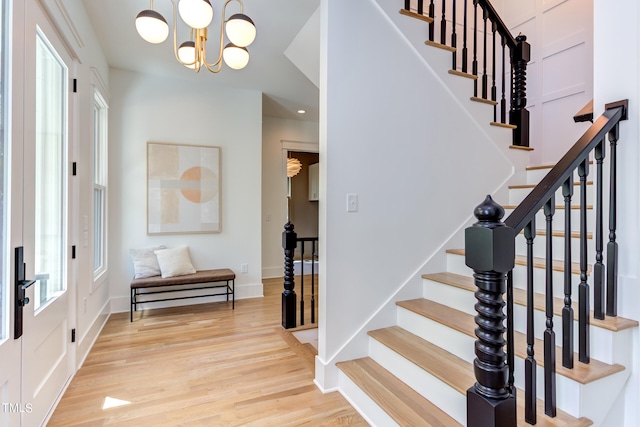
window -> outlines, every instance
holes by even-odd
[[[35,277],[39,282],[34,291],[35,300],[34,309],[38,309],[54,299],[66,289],[65,271],[66,219],[66,202],[67,124],[67,96],[68,68],[41,31],[37,31],[36,44],[36,110],[35,114],[36,124],[35,147],[35,234],[34,244],[35,256],[34,263]]]
[[[96,90],[94,96],[93,127],[93,137],[94,157],[93,168],[94,172],[93,187],[93,265],[94,277],[97,277],[105,271],[107,267],[107,259],[106,255],[107,241],[106,227],[107,223],[106,219],[107,213],[107,144],[108,110],[107,104],[101,94]]]

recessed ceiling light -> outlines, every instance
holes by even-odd
[[[306,110],[301,109],[297,111],[299,114],[305,114],[306,112]]]

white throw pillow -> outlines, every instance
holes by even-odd
[[[160,275],[161,271],[154,251],[162,249],[166,247],[162,245],[153,247],[137,249],[130,249],[130,254],[132,258],[134,266],[134,278],[145,278]]]
[[[180,246],[180,247],[169,249],[161,249],[155,251],[158,261],[160,267],[161,275],[164,278],[177,276],[195,273],[196,271],[190,259],[189,251],[187,246]]]

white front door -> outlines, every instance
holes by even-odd
[[[19,311],[22,304],[22,324],[16,319],[21,336],[12,338],[20,345],[19,382],[20,424],[9,425],[40,426],[47,418],[73,372],[71,344],[70,305],[71,248],[69,240],[69,219],[71,210],[69,181],[70,169],[70,74],[74,63],[37,0],[14,1],[14,28],[23,30],[22,36],[14,34],[13,56],[12,137],[12,209],[11,226],[13,247],[23,247],[25,285],[34,282],[25,291],[25,301],[12,309]]]
[[[10,20],[10,13],[7,0],[0,0],[0,7],[0,367],[0,426],[20,426],[21,412],[20,380],[21,370],[21,341],[14,339],[14,310],[15,306],[14,267],[13,247],[16,242],[14,237],[16,231],[11,226],[11,219],[14,214],[20,214],[22,193],[19,183],[15,182],[14,177],[21,175],[22,163],[22,153],[15,153],[16,148],[11,143],[10,127],[9,90],[10,86],[7,60],[10,54],[9,36]],[[16,191],[18,195],[18,203],[12,202]],[[21,235],[16,243],[21,245]]]

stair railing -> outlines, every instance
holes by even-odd
[[[556,191],[561,191],[565,207],[564,231],[564,296],[562,314],[562,363],[565,368],[573,369],[573,321],[572,294],[571,213],[575,172],[578,177],[580,232],[578,303],[578,360],[582,363],[589,363],[590,286],[588,282],[587,223],[587,180],[592,156],[596,166],[595,197],[595,261],[592,274],[594,296],[593,305],[594,318],[617,315],[617,273],[618,246],[616,239],[617,144],[619,132],[619,122],[627,119],[627,100],[605,105],[605,111],[557,164],[503,222],[504,209],[489,197],[474,210],[478,221],[465,232],[466,264],[474,270],[477,303],[475,355],[474,367],[477,383],[467,391],[468,427],[506,426],[515,425],[515,401],[513,349],[513,270],[515,263],[515,237],[523,230],[527,245],[526,267],[527,321],[527,357],[525,361],[525,420],[530,424],[536,424],[536,354],[534,344],[534,306],[533,251],[536,215],[542,208],[546,226],[545,304],[544,357],[545,414],[554,417],[556,413],[555,369],[555,344],[553,298],[552,223],[555,210]],[[609,239],[606,252],[606,267],[603,261],[604,163],[607,137],[609,141],[609,172],[608,185]],[[505,292],[508,306],[506,317],[503,309]]]
[[[530,59],[530,47],[524,35],[513,36],[492,5],[488,0],[429,0],[429,5],[425,8],[426,0],[405,0],[403,14],[416,16],[429,22],[427,45],[443,48],[452,52],[452,73],[472,78],[474,82],[474,91],[472,100],[493,105],[493,125],[511,127],[513,131],[513,145],[529,147],[529,112],[526,108],[526,75],[527,65]],[[462,6],[462,48],[458,49],[458,6]],[[510,101],[509,117],[507,122],[507,97]],[[473,34],[472,43],[468,43],[469,31]],[[436,26],[439,26],[439,37],[436,41]],[[509,58],[509,71],[507,71],[507,49]],[[507,94],[507,80],[510,80],[510,88]],[[501,93],[498,99],[498,85]],[[450,9],[451,15],[446,14]],[[447,28],[449,23],[451,30]]]
[[[316,287],[318,243],[318,237],[297,237],[294,224],[289,221],[285,224],[282,236],[282,244],[284,251],[284,276],[283,283],[284,289],[282,295],[282,328],[289,329],[297,327],[296,321],[297,303],[297,298],[295,290],[295,275],[299,276],[300,280],[300,326],[305,325],[305,294],[304,290],[305,278],[305,249],[308,243],[311,247],[311,264],[310,273],[311,287],[310,291],[311,301],[310,309],[311,313],[311,324],[316,323]],[[295,261],[295,252],[298,247],[300,248],[300,267],[299,274],[296,274]]]

